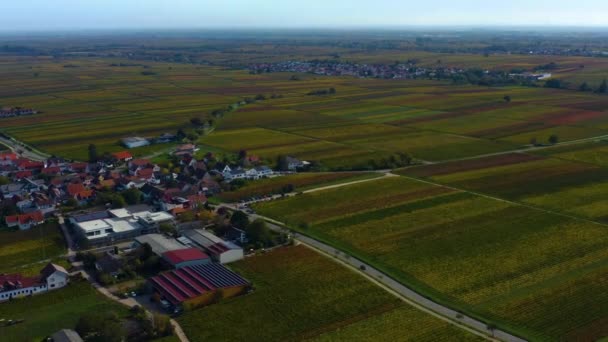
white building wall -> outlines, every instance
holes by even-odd
[[[28,296],[31,294],[33,295],[43,293],[49,291],[45,284],[41,286],[38,286],[25,288],[17,289],[11,291],[1,292],[0,295],[0,302],[8,301],[11,297],[14,298],[19,298]]]
[[[221,264],[225,264],[237,261],[243,259],[244,257],[243,249],[231,249],[227,251],[222,253],[221,253],[219,257],[219,261]]]

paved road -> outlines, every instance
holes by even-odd
[[[483,337],[493,340],[507,341],[512,342],[524,342],[527,341],[509,333],[498,329],[488,330],[487,324],[449,308],[421,295],[409,288],[372,266],[354,257],[342,252],[336,253],[336,248],[302,234],[294,233],[294,239],[329,256],[333,256],[341,262],[351,267],[358,272],[374,280],[398,295],[407,302],[452,324]],[[278,231],[284,231],[285,224],[272,219],[257,214],[253,214],[249,216],[253,219],[264,219],[268,224],[269,228]]]
[[[36,161],[45,161],[51,156],[41,152],[34,149],[28,150],[26,145],[19,141],[11,139],[7,139],[3,137],[0,137],[0,143],[6,146],[21,157]]]

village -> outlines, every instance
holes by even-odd
[[[112,296],[119,298],[134,298],[142,307],[173,315],[178,314],[185,308],[192,309],[211,304],[222,298],[238,296],[252,290],[252,283],[223,265],[263,251],[291,243],[290,234],[269,229],[263,220],[251,220],[247,214],[232,207],[213,204],[208,200],[238,182],[257,180],[296,172],[309,163],[290,157],[284,157],[282,170],[262,164],[256,156],[243,156],[239,163],[219,162],[211,152],[200,159],[193,157],[199,149],[193,144],[183,144],[171,152],[171,159],[180,166],[169,171],[147,159],[137,159],[128,151],[116,152],[92,162],[76,162],[53,157],[41,162],[27,159],[12,151],[0,152],[0,198],[3,210],[1,214],[3,229],[26,231],[45,224],[56,225],[63,233],[68,249],[69,268],[50,263],[35,277],[18,274],[0,274],[0,302],[40,294],[66,286],[75,275],[111,288]]]

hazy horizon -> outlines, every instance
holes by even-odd
[[[314,0],[298,3],[279,2],[270,0],[228,0],[224,1],[192,0],[137,0],[126,2],[115,0],[93,0],[89,1],[69,0],[32,0],[4,4],[3,9],[4,18],[0,30],[7,32],[97,30],[141,30],[248,29],[404,29],[427,28],[554,28],[558,27],[595,29],[608,27],[608,2],[596,0],[577,2],[561,0],[548,1],[534,0],[513,0],[506,3],[492,3],[480,0],[457,1],[437,0],[410,3],[406,1],[390,0],[365,1],[361,0],[338,0],[330,1]]]

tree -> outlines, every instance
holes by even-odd
[[[283,155],[281,155],[277,157],[277,169],[281,171],[288,171],[289,169],[289,163],[287,157]]]
[[[113,209],[116,209],[123,208],[126,206],[126,202],[124,198],[122,196],[118,195],[114,195],[111,199],[111,205]]]
[[[96,145],[92,144],[89,144],[88,148],[88,152],[89,160],[91,163],[97,162],[98,159],[98,155]]]
[[[197,127],[202,126],[203,124],[202,120],[200,118],[196,117],[195,118],[191,118],[190,120],[191,124]]]
[[[267,226],[265,221],[261,219],[257,219],[252,222],[247,226],[246,231],[247,236],[249,240],[252,244],[260,244],[266,246],[272,245],[272,239],[269,228]]]
[[[140,204],[143,197],[143,194],[139,189],[135,188],[131,188],[121,193],[123,198],[128,205],[133,205]]]
[[[238,159],[241,160],[245,159],[247,156],[247,151],[243,149],[239,151],[238,155]]]
[[[179,140],[183,140],[186,136],[186,134],[182,128],[181,128],[179,129],[178,130],[176,135],[178,139]]]
[[[508,103],[512,102],[511,101],[511,96],[509,95],[505,95],[503,98],[504,101]]]
[[[558,79],[550,79],[546,81],[544,87],[547,88],[552,88],[559,89],[563,87],[563,86],[560,80]]]
[[[582,92],[590,91],[591,89],[591,87],[586,83],[588,82],[583,82],[579,87],[579,91],[584,91]]]
[[[0,176],[0,185],[6,185],[10,183],[10,179],[9,178],[4,176]]]
[[[191,222],[195,220],[195,216],[193,212],[189,210],[184,212],[179,215],[179,221],[182,222]]]
[[[532,137],[530,140],[530,144],[533,146],[536,146],[537,144],[537,139],[536,137]]]
[[[604,94],[608,92],[608,84],[606,79],[604,79],[602,83],[600,85],[597,92],[603,94]]]
[[[332,87],[331,88],[330,87],[328,91],[329,93],[330,94],[334,94],[336,93],[336,89]]]
[[[549,139],[548,140],[550,144],[554,144],[558,143],[559,139],[557,135],[553,134],[549,137]]]
[[[249,219],[247,215],[241,211],[235,211],[232,215],[230,219],[230,223],[234,226],[240,229],[245,229],[249,224]]]
[[[75,329],[79,334],[86,341],[100,342],[104,341],[111,342],[119,342],[124,340],[125,336],[125,331],[116,313],[111,311],[98,311],[100,310],[87,312],[81,315],[78,321]]]

